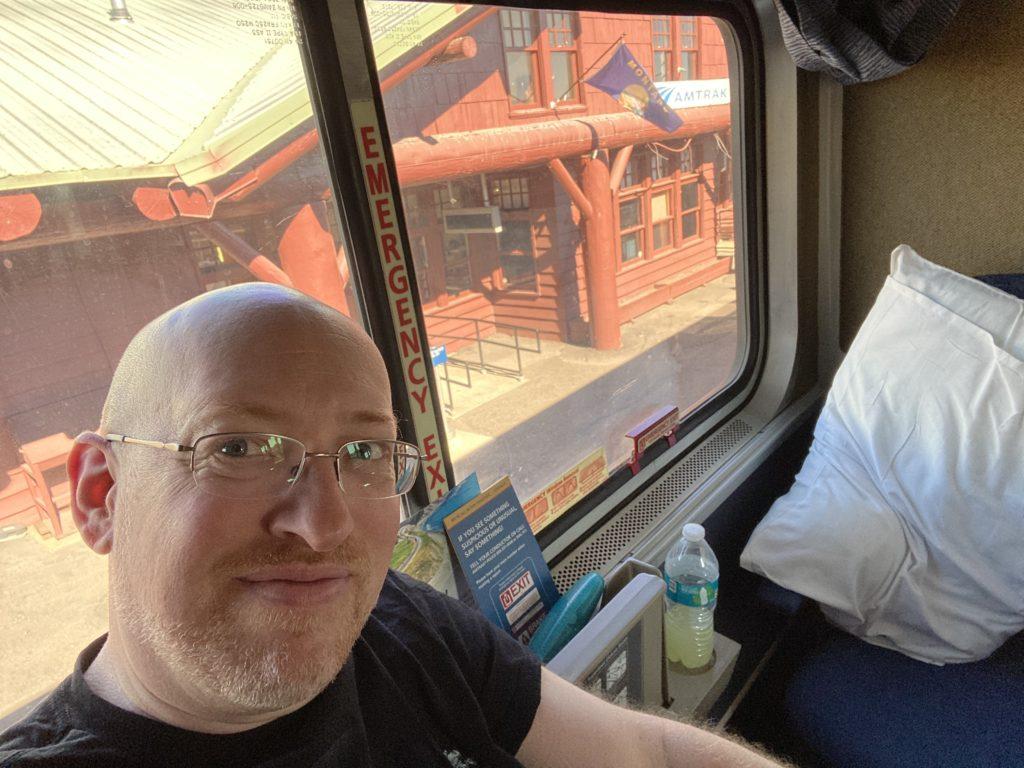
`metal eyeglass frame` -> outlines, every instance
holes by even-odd
[[[100,436],[109,442],[152,447],[179,453],[184,452],[190,453],[190,471],[198,489],[203,491],[195,474],[195,446],[202,440],[215,437],[235,435],[248,435],[283,438],[297,443],[305,449],[305,444],[294,438],[273,433],[249,432],[223,432],[203,435],[196,439],[192,445],[148,440],[112,433]],[[424,456],[415,445],[398,440],[372,438],[361,440],[352,440],[341,445],[336,452],[313,452],[304,450],[294,481],[287,489],[294,487],[301,478],[307,458],[330,458],[334,460],[335,475],[340,488],[345,489],[342,483],[340,462],[343,449],[354,443],[369,442],[386,443],[407,448],[422,462]],[[370,497],[380,499],[401,497],[408,493],[408,490],[386,496]],[[413,476],[414,481],[420,464],[417,464],[417,471]]]

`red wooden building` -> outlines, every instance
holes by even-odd
[[[625,43],[658,83],[687,80],[715,81],[720,91],[729,75],[724,40],[713,19],[701,17],[614,16],[603,14],[489,8],[460,19],[435,36],[426,62],[421,48],[382,71],[388,125],[394,147],[415,264],[432,344],[458,342],[472,331],[456,318],[472,317],[537,330],[544,337],[608,348],[619,346],[619,325],[731,269],[730,259],[719,259],[715,241],[731,239],[731,195],[728,187],[729,107],[726,99],[682,111],[684,126],[671,135],[625,110],[616,100],[581,81],[605,62],[619,41]]]
[[[246,11],[241,26],[229,3],[181,0],[172,15],[137,14],[133,25],[114,25],[90,5],[32,4],[6,30],[39,56],[0,60],[0,78],[32,99],[6,101],[5,142],[0,142],[0,471],[18,467],[18,446],[55,434],[93,427],[115,364],[128,340],[150,318],[205,289],[253,278],[285,281],[344,310],[353,305],[337,223],[330,210],[328,175],[320,155],[307,87],[287,13]],[[428,5],[370,2],[371,22],[388,119],[431,342],[456,347],[467,317],[535,329],[544,337],[607,348],[618,346],[618,325],[730,269],[730,260],[716,256],[716,233],[731,202],[724,169],[730,140],[728,99],[679,111],[685,125],[672,136],[626,110],[613,99],[578,81],[622,39],[659,82],[690,78],[717,84],[728,76],[724,42],[712,20],[430,5],[436,19],[410,38],[403,25]],[[68,24],[39,24],[34,14],[56,14]],[[121,64],[110,70],[111,50]]]

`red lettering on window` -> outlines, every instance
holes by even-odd
[[[375,202],[377,217],[380,229],[387,229],[393,227],[394,223],[388,218],[391,214],[390,206],[391,202],[389,198],[378,198]]]
[[[397,235],[390,233],[386,233],[381,236],[381,244],[383,248],[386,263],[390,263],[392,259],[396,260],[400,260],[400,255],[397,249]]]
[[[405,293],[408,289],[408,280],[404,271],[404,265],[400,263],[391,268],[388,274],[388,283],[392,291],[396,293]]]
[[[432,461],[437,458],[437,453],[436,434],[430,434],[423,439],[423,446],[426,453],[425,455],[428,460]]]
[[[408,331],[403,330],[400,333],[401,352],[403,357],[407,357],[411,354],[415,354],[420,352],[420,344],[418,336],[418,329],[414,327]]]
[[[423,366],[423,357],[417,356],[408,362],[407,371],[408,379],[415,384],[424,384],[426,380],[422,374],[417,377],[415,370],[417,364],[422,370]]]
[[[413,323],[413,316],[410,310],[410,300],[408,296],[405,296],[398,299],[395,303],[399,325],[402,326],[406,326]]]
[[[421,414],[426,413],[426,401],[428,394],[428,390],[426,385],[419,390],[411,390],[410,393],[413,398],[417,403],[419,405]]]
[[[363,148],[366,159],[378,158],[380,153],[370,148],[378,144],[375,136],[376,130],[375,126],[363,126],[360,130]]]
[[[380,162],[375,165],[367,164],[365,168],[366,177],[368,181],[371,196],[390,192],[389,180],[386,172],[386,168],[383,162]]]
[[[433,464],[428,464],[426,467],[430,480],[430,490],[432,490],[439,485],[443,487],[446,485],[446,481],[442,471],[440,462]]]

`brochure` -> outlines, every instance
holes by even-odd
[[[479,610],[494,623],[505,630],[522,643],[527,643],[544,617],[559,598],[558,591],[509,478],[506,477],[444,519],[445,528]]]
[[[480,488],[475,471],[440,499],[403,521],[399,529],[396,544],[392,552],[391,567],[416,578],[453,597],[460,597],[468,588],[453,571],[449,543],[445,535],[442,519],[479,494]]]

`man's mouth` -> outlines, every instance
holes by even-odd
[[[352,575],[347,567],[335,565],[318,565],[295,564],[259,568],[238,579],[244,587],[260,598],[278,604],[298,607],[318,605],[332,601],[342,594],[351,584]]]

